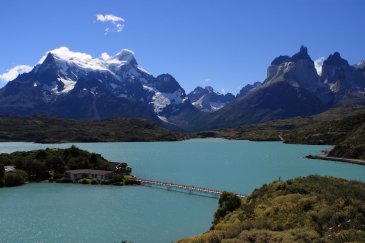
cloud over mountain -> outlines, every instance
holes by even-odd
[[[33,68],[32,66],[24,65],[18,65],[8,70],[4,73],[0,74],[0,83],[6,83],[10,81],[15,79],[18,75],[23,73],[28,72]]]

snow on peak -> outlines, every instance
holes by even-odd
[[[365,60],[361,60],[356,64],[354,65],[355,67],[361,69],[365,67]]]
[[[324,56],[319,58],[314,61],[316,71],[318,75],[321,75],[322,73],[322,69],[323,63],[325,60]]]
[[[126,49],[124,49],[122,50],[113,57],[116,58],[121,61],[129,62],[133,60],[134,58],[134,52],[130,50]]]
[[[9,69],[4,73],[0,74],[0,83],[2,82],[6,83],[13,80],[19,75],[23,73],[26,73],[32,70],[33,67],[26,65],[18,65],[14,67],[10,69]]]
[[[130,50],[126,49],[124,49],[122,50],[114,56],[107,58],[109,59],[104,60],[110,64],[124,64],[129,63],[134,65],[137,64],[136,60],[134,56],[134,52]],[[105,56],[106,58],[106,55]]]
[[[120,52],[113,56],[110,56],[108,53],[104,52],[101,54],[100,58],[94,58],[90,55],[86,53],[78,52],[71,51],[68,47],[63,46],[49,51],[42,57],[38,63],[39,64],[43,63],[49,53],[53,55],[56,60],[63,61],[74,64],[80,67],[85,69],[98,70],[109,70],[108,67],[111,64],[117,64],[121,65],[127,63],[136,63],[133,51],[126,49],[121,50]]]
[[[60,60],[64,60],[86,69],[99,70],[108,70],[105,66],[104,61],[97,58],[94,58],[90,55],[85,53],[79,52],[74,52],[69,50],[69,48],[65,47],[61,47],[50,51],[56,59]]]

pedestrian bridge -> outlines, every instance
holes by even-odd
[[[191,194],[202,195],[200,196],[220,197],[220,195],[224,192],[221,190],[213,189],[202,187],[190,185],[179,184],[170,182],[166,182],[155,180],[144,179],[140,178],[136,178],[136,182],[137,180],[141,185],[155,187],[166,189],[168,190],[172,190],[184,192]],[[236,193],[232,193],[241,198],[245,198],[246,196],[247,195]]]

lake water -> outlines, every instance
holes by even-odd
[[[170,242],[180,238],[200,233],[209,229],[213,214],[217,206],[217,200],[209,198],[145,187],[127,187],[55,184],[39,183],[13,188],[0,188],[0,242],[118,242],[125,240],[136,242]],[[176,182],[242,193],[249,193],[255,188],[279,178],[285,179],[314,174],[334,176],[365,181],[365,166],[327,161],[305,159],[304,156],[310,154],[318,154],[329,146],[288,145],[276,142],[229,141],[221,139],[198,139],[179,142],[126,143],[76,143],[75,145],[83,149],[101,154],[106,158],[113,161],[126,161],[133,169],[133,174],[142,178]],[[30,150],[51,147],[68,147],[72,144],[58,144],[46,145],[30,143],[0,143],[0,153],[21,150]]]

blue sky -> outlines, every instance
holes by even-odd
[[[234,0],[89,0],[85,1],[63,0],[0,0],[0,17],[1,43],[0,74],[19,64],[34,65],[48,51],[65,45],[73,51],[86,52],[98,58],[104,51],[112,55],[125,48],[133,50],[140,65],[154,75],[169,73],[174,76],[187,92],[198,86],[210,85],[219,91],[225,90],[235,93],[244,85],[265,79],[267,67],[275,56],[283,54],[293,55],[302,44],[308,47],[309,53],[314,60],[338,51],[352,64],[365,58],[365,36],[364,25],[365,1],[361,0],[258,0],[254,1]],[[125,21],[107,22],[97,21],[97,14],[111,14],[121,18]],[[109,27],[108,33],[104,32]]]

